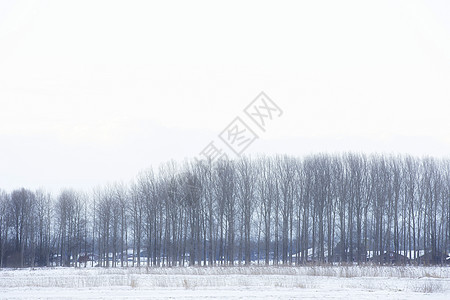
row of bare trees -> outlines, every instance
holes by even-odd
[[[108,267],[131,266],[225,265],[258,263],[267,264],[291,264],[344,262],[349,263],[364,263],[371,259],[379,263],[430,263],[445,264],[450,246],[450,160],[425,157],[370,155],[348,153],[340,155],[321,154],[309,156],[302,159],[288,156],[260,157],[256,159],[244,158],[234,161],[222,160],[214,162],[192,161],[180,165],[174,162],[167,163],[158,169],[142,172],[130,185],[114,184],[99,188],[89,195],[69,189],[63,191],[56,197],[42,191],[31,191],[23,188],[9,193],[0,190],[0,266],[18,266],[51,265],[74,266],[96,265]]]

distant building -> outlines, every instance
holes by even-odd
[[[393,251],[389,251],[379,255],[375,255],[371,258],[374,263],[383,264],[389,264],[398,265],[409,264],[411,260],[407,257]]]
[[[448,253],[442,252],[437,252],[433,254],[430,250],[424,254],[416,259],[417,264],[429,264],[433,265],[444,264],[450,264],[450,257]]]
[[[367,260],[367,253],[366,249],[363,244],[360,245],[361,249],[360,248],[360,252],[358,255],[358,247],[356,243],[355,242],[352,246],[353,251],[350,251],[350,247],[347,246],[344,252],[342,251],[343,249],[341,242],[338,242],[334,248],[333,249],[332,255],[330,261],[335,262],[358,262],[356,261],[362,262],[366,262]],[[359,256],[359,261],[358,259]]]

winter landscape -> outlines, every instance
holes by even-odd
[[[368,1],[346,0],[63,0],[0,0],[0,299],[408,299],[450,300],[450,0],[390,0]]]
[[[131,185],[109,185],[96,190],[90,195],[68,189],[64,190],[55,198],[50,194],[23,188],[0,194],[0,298],[191,298],[252,298],[256,299],[329,298],[371,299],[376,298],[412,299],[416,298],[445,299],[450,296],[449,217],[450,165],[448,160],[422,159],[406,156],[361,155],[348,153],[344,155],[314,155],[302,159],[284,156],[249,159],[209,161],[194,161],[180,166],[174,162],[161,167],[156,175],[152,170],[141,173]]]
[[[252,267],[222,267],[204,268],[200,267],[166,268],[124,268],[114,269],[92,268],[53,268],[10,270],[0,270],[0,299],[46,298],[101,299],[107,298],[118,299],[171,299],[175,298],[186,299],[209,299],[213,298],[250,299],[324,299],[335,298],[358,299],[448,299],[450,295],[450,269],[445,267],[405,267],[345,266],[275,267],[250,266]]]

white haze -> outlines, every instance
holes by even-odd
[[[450,1],[107,1],[19,1],[5,0],[0,2],[0,188],[9,190],[23,186],[32,189],[41,187],[56,192],[65,186],[89,190],[94,186],[117,180],[127,182],[142,169],[173,159],[180,161],[194,157],[229,124],[262,89],[283,109],[284,114],[269,124],[268,131],[247,150],[246,154],[283,153],[300,156],[314,152],[337,152],[346,151],[396,153],[447,157],[450,152],[450,17]]]

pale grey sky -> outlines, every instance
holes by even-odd
[[[0,188],[9,190],[23,186],[34,189],[41,187],[57,193],[63,186],[89,190],[94,186],[117,180],[127,182],[141,170],[172,159],[179,161],[194,157],[228,125],[263,90],[283,109],[283,115],[267,125],[268,129],[245,153],[285,153],[299,156],[311,153],[348,151],[394,153],[448,157],[450,153],[450,1],[121,1],[18,1],[2,0],[0,4]]]

